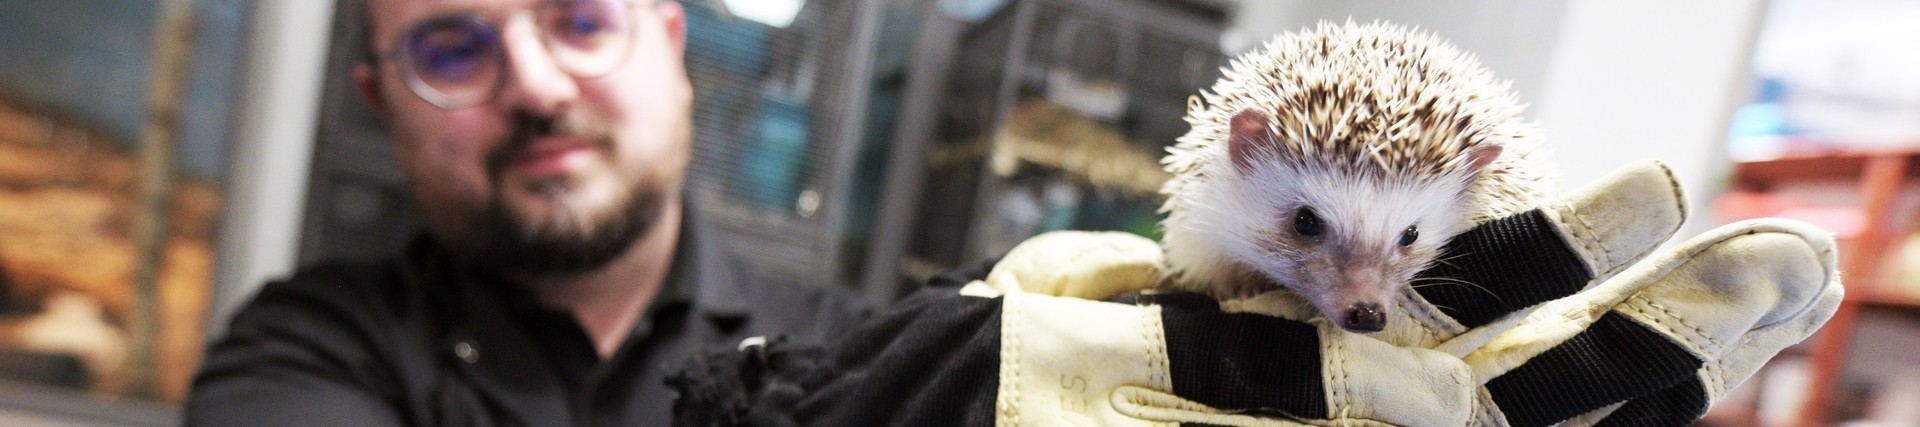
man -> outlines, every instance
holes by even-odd
[[[391,124],[394,144],[429,231],[402,258],[374,265],[326,265],[267,286],[234,320],[229,335],[212,347],[186,407],[188,425],[665,425],[672,397],[662,382],[663,375],[699,348],[759,335],[786,335],[797,341],[820,341],[858,319],[858,306],[825,291],[762,277],[738,267],[690,211],[682,190],[691,151],[691,87],[684,70],[684,15],[678,3],[649,0],[370,0],[365,10],[369,54],[353,76],[364,99]]]

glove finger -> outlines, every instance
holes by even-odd
[[[1685,218],[1684,198],[1674,177],[1664,164],[1650,161],[1630,166],[1542,208],[1490,221],[1451,239],[1443,249],[1439,263],[1415,277],[1412,289],[1418,296],[1407,312],[1437,330],[1455,333],[1492,322],[1511,313],[1576,292],[1643,257],[1674,233]]]
[[[1710,360],[1699,370],[1697,375],[1658,393],[1637,398],[1608,413],[1598,425],[1677,425],[1697,419],[1705,414],[1711,403],[1724,397],[1762,367],[1775,355],[1786,348],[1807,338],[1833,315],[1844,298],[1844,288],[1831,280],[1830,285],[1819,289],[1818,299],[1806,310],[1796,314],[1790,313],[1787,319],[1747,333],[1718,359]]]
[[[1633,267],[1579,295],[1551,302],[1464,358],[1487,388],[1495,405],[1511,425],[1547,425],[1615,403],[1653,394],[1690,380],[1703,382],[1701,389],[1714,396],[1751,373],[1751,368],[1786,346],[1808,337],[1836,309],[1841,295],[1831,237],[1807,225],[1783,220],[1759,220],[1730,225],[1707,233],[1653,260]],[[1646,404],[1674,402],[1663,397]]]
[[[1122,294],[1143,290],[1159,285],[1163,272],[1162,252],[1158,243],[1144,237],[1122,232],[1054,231],[1029,238],[1014,247],[967,293],[979,296],[992,296],[1016,293],[1031,293],[1099,300]]]

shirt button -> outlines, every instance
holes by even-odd
[[[469,341],[462,341],[455,344],[453,348],[454,354],[462,360],[470,364],[476,363],[479,359],[479,352],[477,346]]]

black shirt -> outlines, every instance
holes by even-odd
[[[569,314],[540,306],[524,288],[479,274],[424,237],[416,240],[402,258],[378,264],[328,264],[304,270],[288,280],[267,285],[234,319],[227,336],[211,346],[185,409],[188,425],[496,426],[650,426],[668,424],[673,396],[662,380],[696,351],[715,345],[732,346],[746,337],[784,335],[797,342],[822,342],[847,330],[864,315],[863,307],[840,293],[782,280],[743,267],[688,210],[670,273],[661,292],[614,356],[601,361],[583,330]]]

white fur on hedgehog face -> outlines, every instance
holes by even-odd
[[[1212,280],[1216,297],[1245,296],[1248,286],[1261,286],[1266,278],[1304,297],[1326,316],[1338,323],[1341,315],[1356,302],[1373,302],[1387,308],[1417,272],[1433,263],[1443,243],[1466,229],[1470,213],[1462,197],[1473,176],[1468,172],[1420,180],[1411,176],[1383,177],[1343,172],[1269,158],[1243,169],[1223,160],[1206,166],[1205,180],[1192,184],[1193,198],[1179,243],[1169,239],[1169,252],[1186,251],[1186,260],[1207,260],[1211,268],[1227,271],[1195,271]],[[1322,221],[1318,236],[1304,236],[1296,231],[1295,218],[1304,207]],[[1410,226],[1419,233],[1408,246],[1399,245]],[[1232,261],[1221,266],[1220,259]]]

